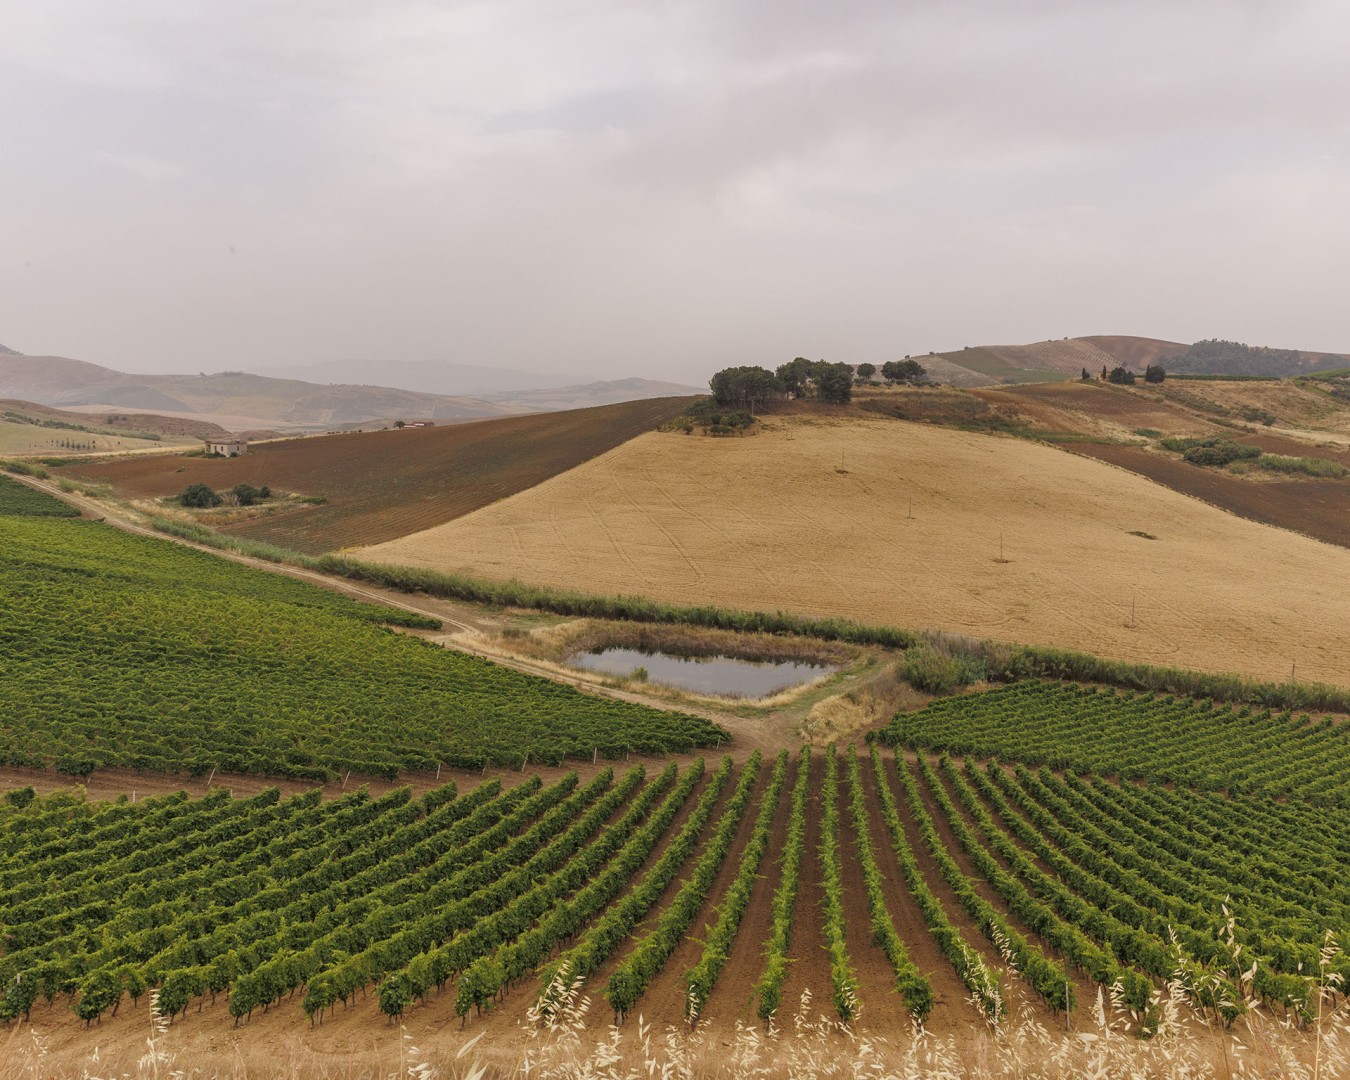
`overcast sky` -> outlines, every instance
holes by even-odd
[[[494,0],[479,3],[334,0],[0,0],[0,342],[29,353],[58,353],[134,371],[213,370],[369,357],[425,360],[699,381],[726,364],[778,364],[798,354],[859,363],[936,349],[1097,333],[1133,333],[1189,341],[1213,335],[1288,347],[1350,351],[1345,294],[1350,258],[1350,6],[1335,1],[909,2]]]

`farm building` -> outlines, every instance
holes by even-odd
[[[242,456],[247,450],[247,440],[236,436],[224,438],[210,439],[205,440],[206,454],[228,457]]]

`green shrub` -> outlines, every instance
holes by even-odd
[[[1330,478],[1342,478],[1350,474],[1350,469],[1340,463],[1321,458],[1307,457],[1297,457],[1269,454],[1264,454],[1256,462],[1258,467],[1271,471],[1285,473],[1299,473],[1315,477]]]
[[[944,694],[984,677],[982,666],[973,657],[956,655],[947,650],[926,643],[907,649],[901,668],[902,675],[915,689],[932,694]]]
[[[48,479],[50,474],[42,468],[23,461],[13,460],[8,460],[0,463],[5,470],[16,474],[25,475],[41,479]]]
[[[1161,440],[1160,445],[1165,449],[1181,453],[1184,461],[1201,466],[1224,466],[1240,460],[1252,460],[1261,456],[1260,448],[1238,443],[1225,436],[1213,436],[1204,438],[1194,438],[1172,437]]]
[[[185,507],[194,508],[213,508],[221,505],[223,500],[214,490],[204,483],[193,483],[188,486],[178,498],[179,503]]]

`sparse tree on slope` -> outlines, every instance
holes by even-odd
[[[884,379],[891,384],[904,384],[917,385],[926,377],[926,369],[916,361],[911,359],[901,361],[888,361],[882,365],[881,370]]]

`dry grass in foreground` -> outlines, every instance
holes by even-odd
[[[1350,610],[1350,552],[1244,520],[1116,468],[1028,442],[877,419],[775,417],[758,437],[724,440],[649,433],[547,482],[446,525],[358,552],[361,559],[608,594],[644,595],[665,602],[848,617],[873,624],[941,629],[977,637],[1074,648],[1103,656],[1280,680],[1296,665],[1298,677],[1350,686],[1350,655],[1343,647],[1346,610]]]
[[[532,1006],[519,1023],[518,1037],[487,1041],[487,1031],[462,1039],[452,1051],[418,1047],[406,1028],[391,1029],[369,1053],[354,1053],[341,1065],[311,1063],[301,1054],[286,1056],[234,1048],[228,1062],[199,1060],[202,1046],[188,1053],[175,1046],[175,1030],[151,1008],[143,1052],[128,1061],[104,1060],[97,1047],[77,1065],[54,1061],[36,1028],[16,1028],[3,1043],[0,1077],[87,1080],[204,1080],[276,1077],[291,1080],[352,1080],[374,1076],[391,1080],[484,1080],[497,1077],[585,1080],[796,1078],[870,1077],[879,1080],[984,1080],[1043,1077],[1278,1077],[1312,1080],[1350,1075],[1350,1005],[1333,976],[1323,974],[1315,1018],[1306,1025],[1265,1012],[1249,994],[1244,1013],[1230,1029],[1220,1024],[1214,1011],[1193,1005],[1200,990],[1179,974],[1154,995],[1161,1022],[1151,1039],[1138,1036],[1138,1017],[1102,990],[1072,1032],[1050,1030],[1031,1006],[1032,994],[1018,978],[1008,988],[1007,1019],[954,1036],[938,1037],[916,1023],[892,1038],[861,1034],[815,1008],[809,988],[803,992],[794,1015],[780,1027],[761,1028],[738,1021],[732,1034],[706,1035],[702,1029],[671,1025],[659,1032],[641,1017],[598,1038],[588,1021],[592,1001],[575,985],[560,992],[549,1012]],[[1324,961],[1338,950],[1329,934]],[[1249,991],[1255,965],[1240,984]]]

